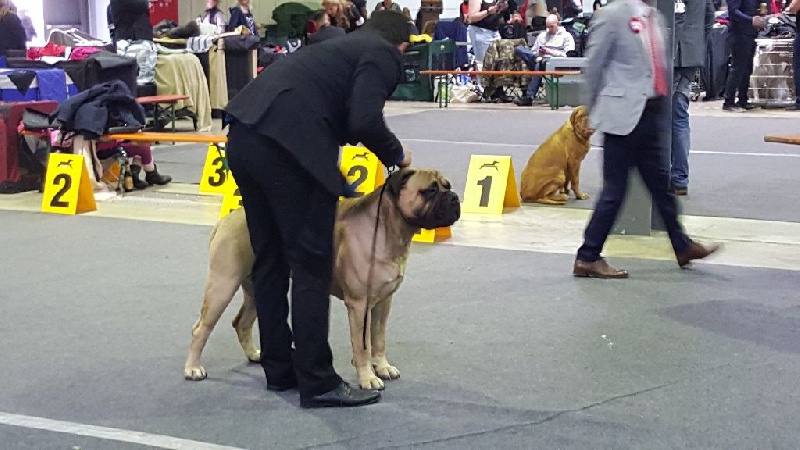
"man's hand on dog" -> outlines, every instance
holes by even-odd
[[[405,148],[404,149],[404,156],[400,163],[397,165],[401,168],[409,167],[411,165],[412,161],[412,153],[409,149]]]

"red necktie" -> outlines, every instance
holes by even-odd
[[[654,76],[654,83],[656,95],[661,96],[666,96],[668,93],[665,69],[663,65],[664,58],[660,47],[657,42],[658,37],[656,31],[655,21],[652,17],[648,17],[647,22],[648,36],[650,44],[650,55],[653,60]]]

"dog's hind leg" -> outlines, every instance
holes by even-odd
[[[562,205],[566,203],[568,199],[567,194],[563,193],[562,190],[565,184],[562,180],[555,180],[546,185],[542,190],[542,196],[536,200],[537,203],[546,204],[553,204]]]
[[[257,317],[254,294],[253,282],[249,276],[242,282],[242,288],[244,300],[240,309],[232,323],[245,355],[250,362],[260,362],[260,351],[253,342],[253,326]]]
[[[205,294],[201,311],[200,317],[192,329],[192,338],[189,353],[186,360],[184,370],[184,377],[188,380],[199,381],[206,378],[207,374],[201,363],[202,352],[212,331],[225,310],[232,300],[242,281],[241,277],[218,273],[211,267],[206,281]]]
[[[398,369],[390,364],[386,357],[386,344],[385,340],[386,336],[386,326],[392,302],[392,296],[389,297],[375,305],[372,310],[371,317],[371,359],[374,370],[377,376],[383,380],[387,380],[400,378],[400,373]]]
[[[353,358],[352,363],[356,369],[360,387],[364,389],[383,389],[384,385],[381,379],[376,376],[370,360],[371,348],[371,324],[370,311],[367,305],[366,299],[362,300],[358,300],[346,299],[345,302],[347,307],[353,353]]]

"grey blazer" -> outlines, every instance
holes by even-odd
[[[643,38],[644,30],[637,34],[631,28],[631,18],[638,16],[635,4],[638,0],[616,0],[597,12],[591,23],[588,40],[586,65],[583,70],[585,82],[584,103],[590,113],[590,126],[600,132],[618,135],[627,135],[633,130],[639,121],[654,82],[649,53]],[[653,15],[664,42],[664,22],[660,14],[654,10]],[[666,69],[666,57],[661,65]]]

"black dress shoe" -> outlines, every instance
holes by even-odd
[[[381,397],[380,392],[351,387],[348,383],[342,381],[342,383],[334,389],[322,394],[308,398],[301,398],[301,407],[306,408],[335,407],[351,407],[365,405],[375,403],[379,401]]]
[[[757,109],[758,107],[754,105],[749,103],[743,104],[739,103],[737,106],[741,109],[747,111],[749,111]]]
[[[514,104],[518,106],[527,107],[532,106],[533,104],[533,100],[531,97],[525,96],[514,100]]]

